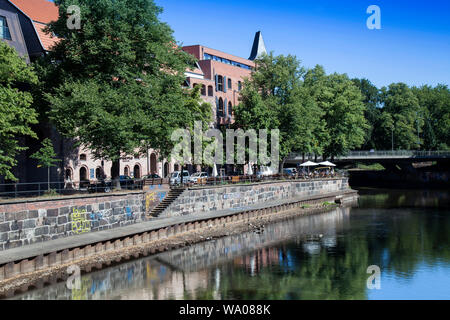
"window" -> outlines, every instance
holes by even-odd
[[[228,79],[228,89],[232,89],[232,80],[230,79]]]
[[[80,182],[87,181],[88,181],[87,176],[87,169],[85,167],[81,167],[79,171],[80,178]]]
[[[11,36],[7,22],[6,17],[2,16],[0,16],[0,37],[1,39],[12,40]]]
[[[223,78],[220,74],[217,78],[218,80],[218,91],[222,91],[224,90],[223,87]]]
[[[213,95],[213,86],[208,86],[208,96],[212,97]]]
[[[224,115],[224,103],[222,98],[219,99],[218,112],[218,117],[223,117]]]
[[[80,157],[80,161],[86,161],[87,159],[87,158],[86,154],[81,154]]]
[[[250,66],[243,64],[227,59],[204,53],[204,60],[211,60],[220,62],[231,65],[249,70],[253,69]]]
[[[242,85],[241,81],[238,81],[238,91],[241,91],[242,89]]]
[[[206,96],[206,86],[204,85],[202,85],[201,91],[201,95]]]
[[[100,180],[104,178],[103,176],[103,172],[102,168],[98,167],[97,167],[95,171],[95,178],[98,180]]]
[[[232,104],[233,103],[229,102],[228,107],[228,113],[231,117],[232,113]]]

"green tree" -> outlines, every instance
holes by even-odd
[[[376,149],[377,126],[379,122],[381,113],[379,106],[379,89],[374,85],[367,79],[358,79],[356,78],[351,80],[360,90],[363,96],[363,101],[365,105],[365,110],[364,115],[368,123],[365,140],[364,144],[362,148],[365,149]]]
[[[414,94],[418,99],[421,110],[423,110],[424,118],[423,138],[424,142],[424,149],[431,150],[448,150],[450,147],[450,91],[447,85],[440,84],[433,88],[433,87],[426,85],[419,87],[413,87],[412,90]]]
[[[390,145],[392,150],[394,150],[395,149],[394,130],[395,129],[394,120],[391,114],[387,112],[386,112],[381,113],[378,123],[380,125],[378,126],[376,131],[378,135],[377,136],[377,141],[379,142],[378,146],[384,146],[384,149],[389,149],[386,147]]]
[[[191,128],[195,120],[202,120],[209,117],[211,111],[204,108],[192,110],[192,95],[181,86],[185,79],[184,73],[188,66],[194,64],[194,57],[182,51],[176,44],[169,26],[159,21],[158,17],[162,9],[156,6],[152,0],[56,0],[59,7],[59,20],[49,26],[49,30],[61,38],[52,51],[41,64],[48,92],[45,96],[50,105],[49,116],[60,132],[66,136],[77,139],[79,143],[90,149],[95,157],[113,161],[113,179],[119,176],[119,159],[127,154],[135,154],[137,149],[142,152],[149,147],[158,150],[162,156],[169,155],[174,143],[170,139],[173,131],[178,128]],[[78,5],[81,10],[81,30],[69,30],[66,25],[66,12],[69,5]],[[198,98],[196,105],[202,106]]]
[[[30,107],[33,101],[30,93],[25,90],[28,85],[37,83],[37,77],[32,69],[17,53],[14,49],[10,47],[4,42],[0,40],[0,176],[16,181],[17,179],[11,171],[12,168],[17,165],[16,155],[20,152],[28,148],[20,146],[19,139],[24,136],[30,136],[36,138],[36,134],[32,131],[31,126],[37,122],[37,114],[34,109]]]
[[[382,104],[384,102],[383,113],[389,113],[394,121],[394,140],[395,148],[408,150],[420,148],[420,146],[424,139],[419,139],[424,123],[425,110],[420,107],[418,99],[407,85],[403,83],[393,83],[387,88],[383,87],[381,90]],[[390,147],[385,145],[384,147]]]
[[[55,167],[57,162],[61,161],[62,160],[56,158],[57,155],[56,155],[52,141],[48,138],[45,138],[42,142],[40,150],[30,156],[30,158],[32,158],[38,160],[38,167],[43,167],[47,168],[48,182],[48,191],[50,191],[50,169],[51,167]]]
[[[364,116],[365,107],[363,101],[363,97],[359,89],[353,83],[346,74],[336,74],[326,75],[322,66],[316,66],[315,68],[308,71],[305,76],[305,84],[316,103],[323,113],[323,119],[326,123],[325,132],[322,136],[321,143],[325,156],[330,156],[332,157],[344,154],[351,150],[361,147],[364,143],[368,126],[367,122]]]
[[[280,167],[283,167],[285,158],[292,152],[296,151],[305,153],[315,151],[319,146],[316,140],[315,132],[321,125],[321,111],[316,105],[302,84],[305,71],[297,57],[291,55],[285,56],[281,55],[277,56],[271,53],[262,56],[256,60],[256,70],[252,74],[251,79],[246,80],[241,95],[241,104],[235,108],[236,125],[244,130],[253,129],[280,129],[280,156],[283,160]]]

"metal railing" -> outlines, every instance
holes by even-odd
[[[117,181],[113,180],[102,180],[100,181],[81,181],[75,182],[71,181],[61,182],[50,182],[50,186],[47,182],[14,183],[0,184],[0,199],[25,198],[47,196],[56,196],[101,193],[109,193],[115,190]],[[211,177],[200,179],[195,183],[186,180],[182,185],[178,184],[170,185],[171,188],[185,187],[225,185],[230,184],[244,184],[261,182],[280,181],[291,181],[293,180],[302,181],[318,179],[326,179],[343,177],[347,176],[347,171],[337,171],[331,175],[324,172],[299,173],[294,175],[280,174],[267,176],[245,175]],[[146,186],[157,185],[169,185],[169,178],[156,178],[154,179],[133,179],[119,180],[121,190],[143,190]]]
[[[116,187],[116,181],[112,180],[97,180],[95,181],[84,181],[46,182],[13,183],[0,184],[0,198],[22,198],[46,196],[70,195],[96,193],[108,193],[113,191]],[[168,179],[127,179],[118,181],[122,190],[142,190],[147,185],[168,184]]]
[[[170,187],[196,187],[213,186],[224,185],[247,184],[253,183],[264,182],[297,181],[322,180],[337,178],[341,178],[348,177],[348,172],[344,170],[340,170],[332,174],[330,172],[329,174],[316,172],[311,172],[310,174],[302,173],[294,175],[281,174],[266,176],[259,176],[259,177],[255,175],[251,176],[247,175],[233,176],[225,176],[211,177],[200,179],[196,182],[187,181],[182,184],[175,184]]]
[[[344,156],[336,157],[336,159],[362,158],[366,157],[369,158],[375,157],[382,158],[394,158],[398,157],[417,158],[445,158],[450,157],[450,151],[426,151],[404,150],[396,150],[392,151],[353,151]]]
[[[382,150],[378,151],[374,150],[375,151],[352,151],[345,155],[333,157],[337,160],[354,159],[386,158],[384,159],[395,158],[426,158],[441,159],[450,158],[450,151],[431,151],[409,150]],[[288,158],[288,160],[303,160],[303,154],[297,153],[292,153]],[[307,161],[316,159],[316,155],[312,154],[305,154],[304,158],[306,162]],[[317,158],[318,160],[323,159],[323,155],[318,155]]]

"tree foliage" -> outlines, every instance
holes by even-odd
[[[61,133],[66,136],[78,139],[80,143],[92,150],[95,157],[114,161],[116,165],[115,177],[118,176],[118,160],[125,154],[135,154],[139,149],[142,153],[148,148],[157,149],[163,157],[169,155],[172,148],[171,133],[178,128],[190,128],[195,120],[209,119],[211,111],[202,104],[198,95],[193,95],[183,87],[185,69],[194,62],[194,58],[181,50],[175,43],[171,30],[168,25],[159,21],[157,16],[163,11],[150,0],[100,0],[95,2],[88,0],[58,0],[60,18],[48,28],[62,39],[53,49],[46,61],[41,62],[49,91],[45,97],[50,104],[49,116]],[[69,30],[66,25],[66,10],[69,5],[78,5],[81,9],[81,30]]]
[[[411,89],[405,83],[393,83],[387,88],[383,87],[381,90],[381,100],[384,105],[383,112],[390,114],[394,124],[394,148],[404,150],[415,149],[419,148],[423,141],[417,137],[422,131],[424,120],[424,110],[420,108],[418,100]],[[382,127],[387,125],[381,123]]]
[[[29,85],[37,83],[37,77],[32,68],[27,65],[24,59],[19,56],[15,50],[2,41],[0,41],[0,176],[4,176],[6,179],[17,180],[11,170],[17,163],[16,157],[20,151],[28,149],[20,145],[19,141],[20,137],[27,136],[36,137],[36,134],[32,131],[31,126],[37,122],[37,114],[34,109],[30,107],[33,101],[31,94],[25,90]]]
[[[235,109],[235,117],[237,126],[245,130],[252,129],[256,130],[263,129],[280,129],[280,157],[284,158],[294,151],[298,151],[306,153],[320,149],[315,133],[323,124],[321,117],[322,113],[303,86],[303,78],[305,71],[300,62],[295,56],[275,56],[271,53],[262,56],[256,60],[256,71],[252,72],[252,77],[246,80],[241,95],[241,102]]]
[[[48,168],[57,166],[55,164],[61,160],[56,158],[57,154],[55,153],[52,141],[49,138],[45,138],[41,143],[41,147],[37,152],[30,156],[30,158],[36,159],[38,161],[38,165],[42,167]]]
[[[325,155],[331,157],[344,154],[351,150],[358,148],[364,143],[367,131],[369,127],[364,116],[365,108],[361,92],[345,74],[336,74],[326,75],[322,66],[318,66],[308,71],[305,76],[305,85],[317,105],[323,113],[323,119],[326,124],[324,132],[320,141]]]

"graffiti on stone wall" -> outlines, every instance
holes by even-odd
[[[81,210],[75,209],[74,207],[72,215],[72,231],[76,234],[80,234],[90,232],[91,228],[91,226],[90,222],[87,217],[87,213],[85,209]]]
[[[156,187],[154,186],[150,186],[149,188],[150,192],[147,193],[145,199],[145,211],[147,215],[149,214],[151,210],[155,207],[161,202],[163,201],[167,194],[167,192],[165,191],[157,191]],[[162,189],[162,188],[161,184],[160,186],[159,184],[158,189]]]

